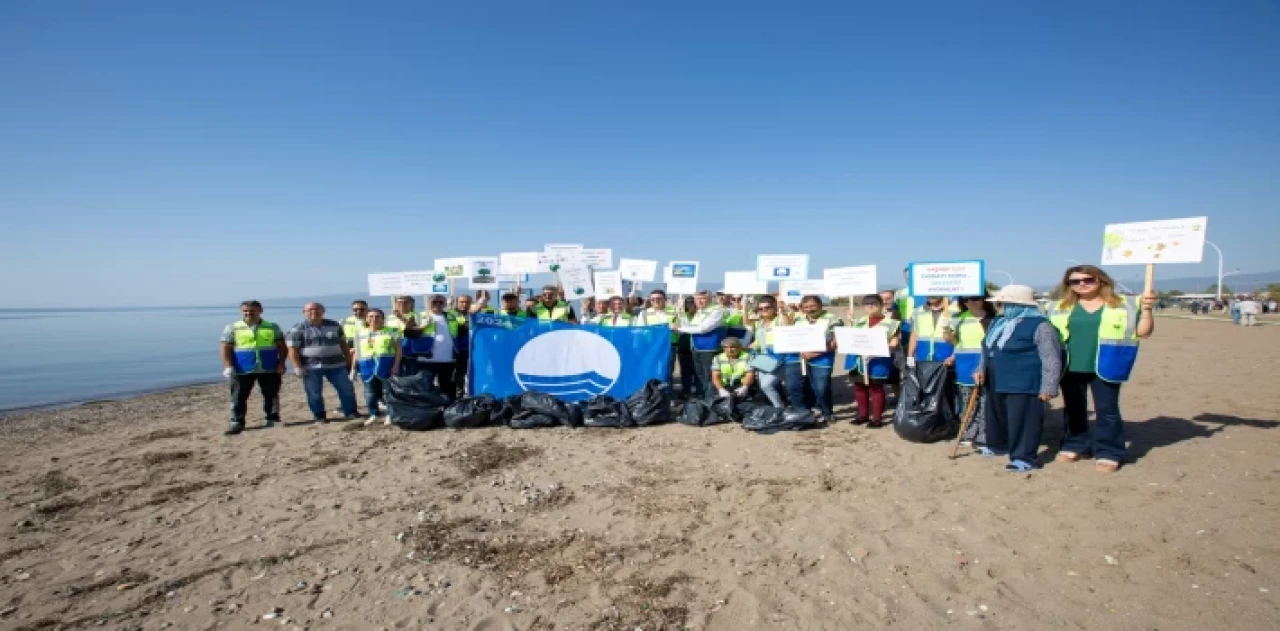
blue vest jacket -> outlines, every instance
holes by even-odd
[[[995,392],[1003,394],[1024,394],[1035,395],[1041,392],[1041,377],[1042,365],[1034,338],[1036,330],[1045,319],[1026,319],[1016,325],[1011,336],[1002,348],[987,346],[984,342],[984,351],[986,358],[986,371]]]

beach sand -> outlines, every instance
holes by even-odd
[[[1264,629],[1280,627],[1280,327],[1238,328],[1216,322],[1163,319],[1122,396],[1134,461],[1115,475],[1095,473],[1093,463],[1050,464],[1034,474],[1007,474],[998,462],[971,455],[949,461],[950,444],[915,445],[898,439],[890,427],[874,430],[842,423],[817,431],[759,437],[734,426],[514,431],[506,428],[412,433],[381,426],[299,424],[259,431],[259,399],[250,400],[251,432],[225,439],[226,386],[188,388],[118,401],[2,418],[0,530],[0,627],[7,629],[192,629],[270,627],[294,629],[707,629],[999,628]],[[287,378],[283,403],[286,421],[308,418],[299,381]],[[1046,446],[1060,437],[1060,398],[1047,424]],[[847,407],[848,386],[836,387]]]

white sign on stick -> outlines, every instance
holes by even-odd
[[[751,296],[768,294],[768,282],[757,280],[756,271],[725,272],[724,290],[725,294]]]
[[[877,293],[877,269],[875,265],[824,269],[825,296],[833,297],[865,296]]]
[[[672,261],[669,267],[670,272],[666,293],[680,295],[697,293],[697,282],[701,263],[692,261]]]
[[[434,270],[445,274],[447,278],[464,278],[470,275],[471,267],[471,258],[467,257],[457,257],[453,258],[435,259],[434,264]]]
[[[471,273],[469,277],[469,289],[475,289],[498,290],[498,279],[499,257],[474,257],[471,261]]]
[[[403,287],[403,279],[404,275],[401,271],[392,273],[374,273],[368,274],[368,290],[370,296],[385,296],[402,295],[406,293]]]
[[[644,282],[653,282],[655,278],[657,267],[657,261],[632,259],[624,258],[620,260],[619,269],[623,279]]]
[[[566,300],[579,300],[594,296],[594,292],[590,270],[585,267],[565,267],[558,271],[560,280],[563,285]]]
[[[1108,224],[1105,228],[1103,242],[1102,265],[1173,263],[1193,263],[1202,261],[1207,227],[1207,217],[1189,218],[1121,224]]]
[[[568,267],[586,266],[581,261],[581,253],[584,247],[580,244],[548,244],[543,247],[547,262],[547,271],[555,272]]]
[[[834,327],[834,331],[839,353],[869,357],[887,357],[891,355],[886,334],[879,328]]]
[[[909,280],[909,295],[914,296],[976,296],[985,294],[985,266],[982,260],[961,260],[957,261],[927,262],[911,263],[908,268]]]
[[[792,353],[825,352],[829,349],[825,328],[820,326],[781,326],[771,330],[774,351],[778,353]]]
[[[613,262],[612,249],[581,249],[578,254],[580,262],[584,265],[597,269],[609,269],[613,267]]]
[[[595,297],[599,300],[607,300],[616,296],[625,296],[624,292],[623,282],[619,271],[603,271],[594,273],[594,279]]]
[[[769,281],[785,281],[808,280],[809,255],[758,255],[756,272],[758,280]]]
[[[413,271],[411,272],[403,272],[402,289],[404,294],[413,295],[425,295],[433,293],[435,283],[434,279],[438,273],[431,271]]]
[[[780,291],[786,304],[800,304],[804,296],[809,295],[823,295],[825,287],[824,281],[819,280],[807,281],[784,281],[779,284]]]
[[[532,274],[550,270],[539,270],[539,257],[540,253],[534,252],[517,252],[515,253],[501,253],[499,257],[499,266],[500,274],[504,275],[515,274]]]

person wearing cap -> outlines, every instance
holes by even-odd
[[[603,327],[626,327],[633,326],[633,317],[627,309],[627,302],[625,298],[621,296],[613,296],[608,300],[605,311],[592,320],[593,323]]]
[[[751,366],[752,356],[744,351],[742,342],[737,337],[728,337],[721,341],[722,353],[714,358],[711,368],[711,382],[718,396],[723,397],[733,396],[740,400],[746,399],[755,381],[755,373]]]
[[[833,328],[843,325],[843,321],[825,310],[821,298],[815,294],[802,297],[800,305],[801,312],[797,317],[787,313],[782,315],[784,321],[791,320],[791,326],[810,326],[824,328],[828,347],[826,351],[791,354],[787,356],[785,369],[788,397],[792,406],[817,407],[824,423],[834,422],[834,406],[831,386],[836,346]]]
[[[774,329],[791,325],[781,317],[776,297],[766,295],[760,297],[755,306],[755,317],[748,320],[753,325],[751,347],[754,358],[752,362],[758,379],[759,388],[774,407],[780,408],[785,407],[784,393],[786,389],[785,357],[775,352],[773,347]]]
[[[1037,457],[1047,403],[1056,396],[1062,372],[1062,345],[1056,328],[1040,311],[1031,286],[1010,285],[1000,289],[992,299],[999,317],[993,321],[983,343],[983,351],[978,369],[973,376],[976,383],[985,385],[988,390],[990,411],[987,444],[979,452],[987,456],[1008,456],[1009,461],[1004,470],[1012,472],[1028,472],[1041,467]]]
[[[1119,408],[1120,385],[1127,381],[1136,362],[1139,340],[1151,337],[1155,329],[1153,309],[1157,299],[1153,291],[1144,293],[1138,304],[1114,293],[1115,282],[1102,269],[1089,265],[1079,265],[1067,269],[1058,292],[1063,298],[1049,307],[1049,319],[1058,330],[1066,346],[1068,359],[1062,383],[1066,424],[1066,432],[1057,459],[1062,462],[1074,462],[1092,456],[1097,459],[1096,470],[1109,474],[1118,470],[1126,457],[1123,421]],[[1088,416],[1088,395],[1092,393],[1096,419],[1091,431]]]
[[[637,313],[637,320],[640,326],[669,326],[678,320],[675,308],[667,304],[667,294],[661,289],[656,289],[649,293],[648,300],[649,306]],[[666,382],[669,388],[673,388],[674,371],[679,352],[679,344],[680,334],[676,331],[672,330],[670,334],[670,352],[668,364]],[[685,369],[682,364],[682,377]],[[692,371],[691,364],[687,370]]]
[[[979,386],[974,377],[980,365],[986,333],[995,317],[995,309],[988,301],[986,296],[970,296],[965,298],[953,329],[946,331],[947,340],[955,346],[954,360],[958,394],[956,405],[959,417],[963,415],[973,392],[977,390],[972,419],[961,439],[963,443],[973,447],[986,445],[987,398],[985,389]]]
[[[887,357],[864,357],[856,355],[846,355],[845,366],[854,391],[857,413],[854,424],[865,424],[869,427],[877,428],[883,425],[882,421],[886,405],[885,384],[892,373],[894,361],[892,355],[899,345],[899,322],[885,315],[883,298],[879,295],[867,295],[862,302],[865,315],[853,324],[853,328],[868,328],[877,329],[885,335],[891,355]]]

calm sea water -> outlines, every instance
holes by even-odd
[[[210,308],[40,310],[0,310],[0,337],[8,348],[0,354],[0,411],[114,398],[178,386],[222,381],[218,338],[224,326],[240,318],[237,306]],[[267,306],[263,317],[276,322],[285,331],[302,319],[301,306]]]

